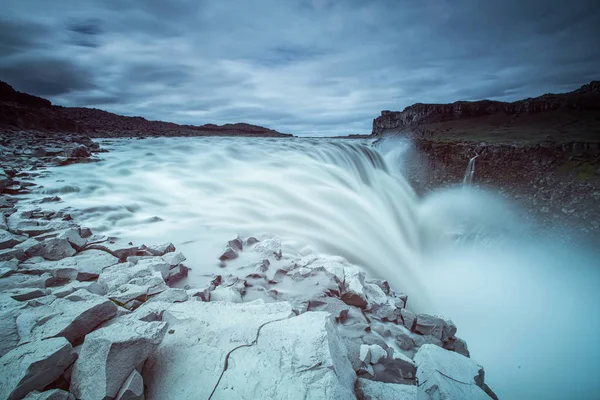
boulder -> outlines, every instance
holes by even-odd
[[[413,330],[415,323],[417,317],[416,316],[413,312],[406,309],[401,309],[401,315],[403,322],[404,326],[409,330]]]
[[[445,321],[441,318],[436,316],[425,314],[419,314],[417,317],[415,326],[414,327],[414,331],[423,335],[429,335],[441,340],[443,335],[445,325]]]
[[[278,260],[282,258],[281,240],[276,237],[265,239],[255,244],[252,250],[269,256],[274,256]]]
[[[380,319],[384,319],[385,318],[391,321],[396,320],[396,305],[393,299],[388,297],[380,287],[373,283],[369,284],[365,283],[363,287],[363,292],[365,295],[367,302],[366,310]]]
[[[22,249],[14,248],[10,248],[6,249],[0,250],[0,261],[8,261],[12,259],[15,259],[22,260],[25,258],[25,254],[23,250]]]
[[[21,243],[27,239],[27,237],[14,235],[6,230],[0,230],[0,250],[8,249],[13,247]]]
[[[380,382],[362,378],[358,378],[356,385],[357,400],[417,400],[417,386],[411,385],[388,383]]]
[[[444,342],[443,347],[444,348],[448,350],[456,352],[466,357],[470,357],[470,353],[468,349],[467,343],[462,339],[458,338],[451,338]]]
[[[53,389],[42,392],[34,391],[29,393],[23,400],[75,400],[75,397],[70,393],[60,389]]]
[[[61,280],[52,276],[53,275],[46,273],[38,276],[15,273],[0,279],[0,291],[22,288],[45,288],[59,283]]]
[[[142,376],[140,375],[138,371],[134,369],[130,374],[123,384],[118,393],[115,400],[144,400],[144,385]]]
[[[172,303],[183,302],[188,300],[190,296],[188,294],[186,290],[182,289],[168,288],[168,289],[154,296],[147,301],[150,302],[165,302]]]
[[[151,271],[150,274],[134,277],[127,283],[119,286],[107,293],[107,297],[126,308],[131,309],[137,308],[140,304],[146,301],[151,297],[168,289],[168,287],[162,277],[161,273],[157,271]]]
[[[20,301],[25,301],[45,296],[51,293],[48,289],[32,288],[18,288],[14,289],[4,292],[8,295],[15,300]]]
[[[186,260],[186,257],[180,252],[174,253],[176,252],[171,252],[162,256],[162,259],[169,264],[172,268],[178,265]]]
[[[7,306],[5,302],[0,310],[0,357],[7,353],[11,350],[18,346],[19,340],[18,328],[17,327],[16,320],[21,311],[19,306]]]
[[[15,259],[10,259],[12,260],[4,261],[0,261],[0,278],[2,278],[11,274],[16,271],[18,267],[19,261]]]
[[[75,255],[76,251],[67,239],[59,239],[55,238],[53,239],[49,239],[39,242],[35,245],[29,248],[25,253],[26,258],[29,258],[37,256],[43,257],[45,259],[54,261]]]
[[[154,256],[163,256],[168,253],[174,252],[176,250],[175,246],[171,243],[167,243],[162,244],[158,245],[148,246],[144,246],[141,248]]]
[[[65,150],[66,156],[69,158],[86,158],[91,157],[91,153],[89,149],[84,145],[81,145],[81,144],[74,147],[69,148]]]
[[[147,362],[142,375],[147,386],[146,397],[150,399],[171,398],[175,392],[178,398],[208,398],[219,378],[228,353],[239,346],[251,344],[255,340],[260,326],[293,316],[292,306],[288,303],[265,303],[261,299],[247,303],[235,303],[190,301],[182,303],[170,304],[165,312],[159,303],[147,303],[133,314],[137,314],[150,308],[163,311],[162,318],[169,323],[169,328],[175,332],[167,336],[156,352]]]
[[[145,260],[140,260],[136,265],[129,262],[114,265],[104,269],[98,279],[98,284],[104,287],[108,293],[115,291],[121,286],[129,283],[136,278],[152,278],[156,276],[153,272],[160,272],[160,276],[164,279],[169,274],[170,266],[162,260],[147,259]]]
[[[94,294],[100,295],[104,295],[106,294],[102,288],[96,282],[90,281],[72,281],[64,285],[55,287],[50,289],[52,295],[56,297],[61,298],[65,297],[79,290],[84,289]]]
[[[58,235],[58,239],[66,239],[72,246],[78,250],[82,249],[87,243],[86,239],[82,237],[79,230],[74,228],[71,228],[64,231]]]
[[[371,358],[370,361],[371,364],[376,364],[383,360],[387,355],[386,351],[380,346],[376,344],[372,344],[374,345],[369,345]],[[361,353],[362,351],[362,345],[361,347]]]
[[[0,398],[11,400],[21,399],[30,392],[36,390],[41,390],[46,386],[54,381],[75,361],[76,355],[70,343],[64,338],[52,338],[45,340],[26,344],[15,348],[0,358],[0,367],[2,371],[0,375]]]
[[[417,378],[419,382],[418,393],[419,399],[475,399],[488,400],[491,398],[476,383],[476,378],[479,384],[484,385],[480,378],[483,374],[483,368],[472,360],[457,353],[449,351],[435,345],[427,344],[422,346],[416,354],[414,360],[417,366]]]
[[[143,374],[147,389],[147,399],[176,398],[201,398],[224,399],[236,398],[259,399],[345,399],[354,398],[353,385],[355,374],[346,356],[346,351],[328,314],[324,312],[307,312],[294,317],[290,303],[273,303],[265,304],[262,300],[243,304],[190,302],[176,304],[164,312],[163,318],[169,321],[173,334],[167,336],[153,357],[145,364]]]
[[[219,301],[228,302],[239,303],[243,302],[241,293],[233,287],[229,286],[229,287],[219,286],[213,290],[210,295],[210,301]]]
[[[93,294],[85,290],[80,290],[62,299],[58,298],[47,304],[36,307],[27,307],[16,319],[21,344],[54,337],[64,337],[74,345],[101,323],[111,318],[116,314],[117,308],[112,302],[104,297]]]
[[[145,322],[131,319],[122,321],[97,330],[86,336],[78,359],[73,368],[70,390],[77,398],[86,399],[98,399],[115,398],[134,370],[142,365],[147,358],[154,352],[165,336],[167,329],[167,322]],[[163,398],[174,398],[176,391]]]

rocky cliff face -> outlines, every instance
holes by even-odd
[[[385,111],[373,122],[373,135],[385,137],[395,135],[412,138],[416,150],[410,163],[409,177],[417,190],[423,193],[435,188],[462,182],[469,159],[476,156],[475,165],[474,184],[493,188],[520,205],[527,215],[549,228],[563,229],[565,225],[576,226],[586,235],[600,233],[600,82],[594,81],[573,92],[562,94],[550,94],[509,103],[485,100],[474,102],[457,102],[450,104],[415,104],[400,112]]]
[[[97,109],[53,106],[49,100],[16,91],[7,83],[0,81],[0,130],[10,131],[19,130],[64,133],[81,133],[93,137],[165,136],[244,136],[267,137],[281,137],[292,136],[259,126],[242,123],[219,125],[209,124],[200,126],[184,125],[160,121],[150,121],[140,117],[127,117]]]
[[[414,131],[418,126],[470,119],[501,114],[508,122],[517,115],[543,113],[560,110],[568,110],[578,112],[600,112],[600,81],[593,81],[572,92],[563,94],[546,94],[542,96],[513,102],[510,103],[486,100],[472,102],[460,101],[449,104],[424,104],[418,103],[405,108],[403,112],[382,111],[381,115],[373,121],[373,134],[378,135],[388,132]]]

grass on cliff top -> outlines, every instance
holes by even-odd
[[[469,141],[476,142],[503,143],[536,144],[546,141],[552,141],[558,143],[579,142],[600,143],[600,114],[590,111],[560,110],[558,111],[535,114],[511,115],[501,113],[464,120],[452,121],[423,125],[414,129],[414,133],[425,138],[429,138],[445,142]]]

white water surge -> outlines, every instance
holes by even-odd
[[[561,247],[521,221],[519,214],[493,193],[458,187],[440,190],[420,200],[401,174],[406,147],[405,143],[387,143],[376,149],[366,141],[291,139],[161,138],[141,140],[113,140],[102,145],[111,151],[102,155],[103,162],[57,168],[37,182],[44,186],[36,196],[59,195],[65,201],[53,207],[73,206],[78,221],[98,232],[133,240],[136,244],[172,241],[188,257],[192,283],[206,273],[222,273],[216,263],[224,243],[237,235],[276,234],[282,238],[286,255],[314,252],[341,256],[367,270],[369,275],[387,279],[395,290],[409,294],[409,308],[451,316],[469,345],[472,356],[486,368],[486,380],[501,398],[530,399],[594,398],[600,391],[599,368],[600,346],[594,336],[600,327],[598,312],[600,279],[598,254],[584,248],[572,249]]]

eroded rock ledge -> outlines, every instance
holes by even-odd
[[[12,181],[3,188],[0,205],[0,368],[0,398],[15,399],[225,399],[238,398],[337,399],[496,398],[484,381],[483,368],[470,358],[466,343],[456,336],[457,328],[448,318],[411,312],[405,295],[394,292],[387,282],[368,278],[360,268],[340,258],[309,255],[302,258],[286,257],[277,237],[234,238],[225,247],[220,259],[223,274],[210,276],[206,285],[198,287],[174,287],[188,272],[184,257],[171,243],[136,246],[98,235],[77,224],[66,211],[47,211],[42,208],[25,211],[19,207],[19,197],[5,193],[26,193],[28,173],[21,169],[32,160],[9,151],[13,169],[6,174]],[[258,261],[237,269],[229,265],[242,252],[252,253]],[[56,163],[55,155],[44,155],[35,168]],[[291,290],[298,285],[312,290]],[[53,203],[59,198],[43,199]]]

